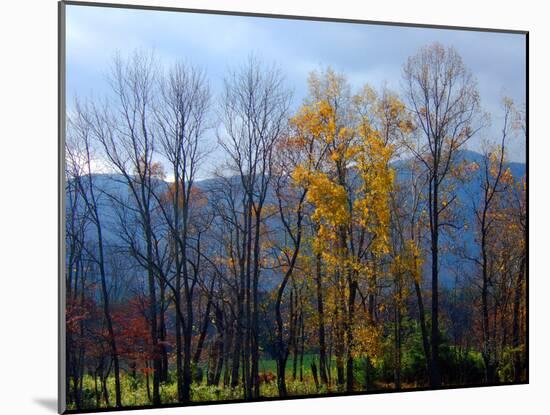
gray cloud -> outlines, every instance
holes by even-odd
[[[498,133],[500,102],[503,95],[509,96],[522,106],[525,102],[525,39],[523,35],[512,34],[358,24],[291,20],[107,8],[70,5],[67,9],[67,80],[68,96],[106,93],[105,75],[115,51],[128,52],[138,48],[153,48],[161,61],[167,63],[180,59],[202,66],[208,72],[214,92],[219,92],[226,69],[242,63],[250,53],[255,53],[267,61],[275,61],[280,65],[295,93],[295,105],[299,104],[306,94],[306,79],[310,70],[329,65],[347,74],[353,86],[357,87],[366,82],[376,87],[385,84],[399,91],[402,63],[421,47],[436,41],[456,48],[477,78],[484,108],[492,115],[493,125],[483,133],[488,138]],[[515,142],[510,149],[510,157],[515,160],[525,160],[525,142]],[[480,146],[478,140],[470,144],[475,151]]]

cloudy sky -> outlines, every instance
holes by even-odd
[[[512,34],[328,22],[303,21],[268,18],[228,16],[162,11],[153,11],[68,5],[66,15],[67,98],[69,102],[76,96],[100,96],[107,93],[106,77],[113,55],[118,51],[125,53],[137,49],[154,49],[156,55],[165,65],[180,59],[206,69],[214,95],[219,94],[226,69],[242,64],[252,52],[266,61],[274,61],[281,67],[294,94],[294,104],[296,108],[306,95],[308,72],[328,66],[345,73],[353,86],[358,87],[365,83],[378,87],[385,84],[399,92],[402,84],[401,72],[403,63],[421,47],[436,41],[456,48],[477,79],[483,107],[491,114],[493,125],[470,143],[470,149],[477,150],[481,137],[488,138],[497,134],[500,121],[501,98],[508,95],[519,105],[525,104],[525,36],[518,34]],[[517,140],[510,147],[510,160],[525,161],[525,142]]]

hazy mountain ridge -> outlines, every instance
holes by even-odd
[[[93,174],[94,185],[98,190],[98,205],[104,229],[105,245],[110,249],[116,251],[124,250],[126,244],[121,232],[121,221],[120,210],[116,207],[121,202],[132,204],[132,196],[125,178],[118,174]],[[480,196],[480,185],[479,176],[460,185],[457,189],[457,203],[461,204],[462,220],[470,226],[460,231],[460,239],[470,254],[475,255],[476,251],[474,214],[472,208],[472,199]],[[471,273],[474,271],[469,264],[455,254],[447,250],[443,249],[440,254],[441,264],[441,281],[444,286],[451,286],[456,277],[457,270]],[[261,287],[265,290],[273,289],[279,282],[280,276],[272,271],[265,270],[260,279]],[[476,162],[481,165],[484,155],[471,151],[464,150],[457,153],[456,162],[465,161],[469,163]],[[222,179],[210,178],[194,183],[197,188],[207,192],[224,185]],[[396,179],[398,183],[406,180],[409,171],[407,166],[408,160],[402,160],[392,163],[396,170]],[[515,179],[519,180],[526,172],[526,164],[511,161],[505,166],[510,169]],[[428,280],[430,261],[426,257],[425,266],[425,275]],[[90,227],[88,231],[90,244],[93,243],[95,235]],[[442,243],[451,242],[452,232],[451,236],[442,234]],[[239,181],[237,177],[228,179],[234,184],[238,185]],[[158,182],[159,187],[168,186],[170,182]],[[275,203],[273,193],[266,203]]]

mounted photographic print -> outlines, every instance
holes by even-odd
[[[147,408],[528,383],[527,55],[528,32],[302,17],[75,2],[60,2],[60,337],[59,412]]]

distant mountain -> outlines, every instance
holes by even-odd
[[[475,271],[471,265],[450,250],[447,246],[461,244],[472,255],[477,255],[477,247],[475,239],[474,213],[472,209],[472,200],[480,196],[480,182],[478,178],[460,185],[457,189],[457,199],[456,203],[460,204],[461,220],[469,226],[460,230],[459,238],[453,239],[457,233],[444,233],[441,238],[442,250],[440,254],[441,262],[441,282],[443,286],[452,286],[456,278],[468,273],[471,275]],[[120,201],[132,206],[132,195],[124,177],[116,174],[94,174],[92,178],[94,182],[94,186],[98,189],[100,214],[103,224],[105,240],[108,252],[119,252],[124,249],[125,241],[121,231],[121,224],[126,220],[131,222],[132,218],[121,216]],[[227,185],[220,179],[214,178],[196,182],[197,188],[207,192]],[[273,289],[279,282],[279,276],[270,271],[264,271],[260,283],[264,290]],[[481,165],[483,159],[483,155],[470,151],[460,151],[455,159],[459,162],[465,161],[469,163],[476,162]],[[396,177],[397,182],[403,182],[409,175],[408,160],[401,160],[393,164],[397,172]],[[519,179],[525,174],[526,168],[524,163],[507,163],[515,179]],[[425,280],[429,280],[430,264],[428,253],[425,263]],[[239,178],[229,178],[231,185],[238,186],[240,182]],[[90,241],[94,241],[95,235],[90,227]],[[275,203],[273,193],[267,202]],[[158,187],[169,186],[164,182],[159,182]],[[130,277],[128,288],[132,285]],[[126,260],[131,261],[126,254]]]
[[[476,257],[479,253],[478,243],[476,241],[476,222],[473,204],[481,199],[481,178],[480,174],[474,174],[470,180],[459,185],[456,189],[455,209],[458,213],[457,223],[461,229],[442,233],[440,237],[440,276],[441,284],[448,287],[453,285],[457,279],[461,279],[467,276],[473,276],[477,271],[471,261],[467,261],[457,252],[452,251],[461,249],[468,253],[468,257]],[[456,154],[455,163],[476,163],[481,167],[484,162],[484,156],[476,152],[465,150],[461,150]],[[507,162],[504,168],[509,168],[515,180],[519,180],[526,174],[526,167],[525,163]],[[407,161],[398,162],[396,167],[399,171],[397,180],[403,180],[407,175]],[[427,251],[425,266],[425,280],[429,280],[431,273],[431,263],[429,251]]]

